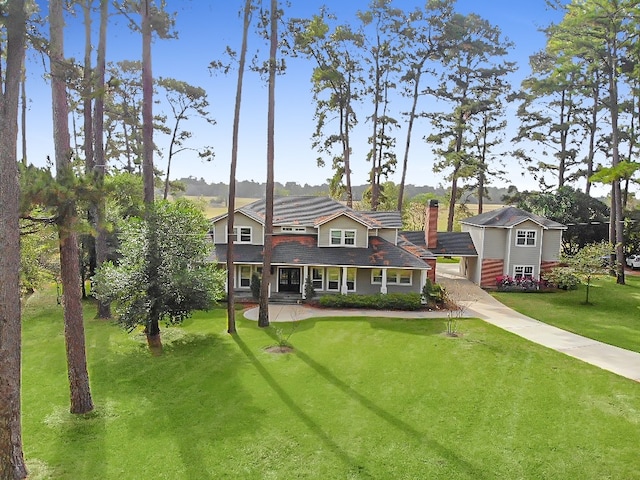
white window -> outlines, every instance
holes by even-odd
[[[327,290],[340,291],[340,268],[330,267],[332,268],[327,268]]]
[[[398,273],[397,280],[398,278],[398,283],[402,285],[411,285],[412,283],[412,272],[409,270],[400,270]]]
[[[516,235],[516,246],[535,246],[536,242],[536,231],[532,230],[517,230]]]
[[[247,265],[241,265],[239,268],[239,287],[244,288],[249,288],[251,282],[252,270],[251,266]]]
[[[252,227],[234,227],[235,243],[252,243]]]
[[[371,283],[374,284],[381,284],[382,282],[382,269],[372,269],[371,274]]]
[[[336,246],[343,246],[345,245],[350,246],[354,246],[356,242],[356,230],[330,229],[330,244]]]
[[[533,278],[534,268],[532,265],[518,265],[514,266],[514,276],[516,279],[521,278]]]
[[[412,285],[412,270],[402,270],[388,269],[387,272],[387,284]],[[372,284],[382,284],[382,269],[372,269]]]
[[[323,290],[324,269],[315,267],[313,268],[312,269],[312,284],[315,290]]]
[[[346,278],[347,290],[350,291],[355,291],[356,289],[356,271],[358,271],[354,268],[347,268],[346,274]]]
[[[285,226],[281,227],[281,232],[292,233],[303,233],[307,232],[305,227],[298,227]]]

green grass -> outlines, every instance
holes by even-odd
[[[634,351],[640,352],[640,277],[626,275],[626,285],[617,285],[614,278],[606,276],[599,277],[592,283],[589,294],[589,304],[585,304],[585,286],[581,285],[577,291],[558,291],[542,294],[530,294],[511,292],[497,292],[492,295],[502,303],[524,314],[560,328],[600,341]]]
[[[92,319],[93,309],[87,306],[86,329],[90,374],[96,412],[85,416],[70,416],[60,308],[49,295],[37,294],[26,304],[24,322],[23,422],[26,457],[34,479],[427,479],[640,479],[637,447],[640,442],[640,388],[638,384],[531,343],[477,320],[460,321],[461,338],[444,337],[445,323],[443,319],[411,320],[382,318],[312,319],[301,322],[290,340],[296,350],[289,354],[269,354],[264,348],[277,343],[274,327],[262,331],[254,323],[239,319],[237,337],[227,336],[223,309],[197,315],[182,326],[163,330],[165,355],[151,357],[141,335],[125,333],[111,323]]]

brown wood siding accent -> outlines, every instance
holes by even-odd
[[[502,259],[485,259],[482,263],[481,280],[480,287],[495,287],[495,278],[503,274],[504,262]]]
[[[551,270],[559,265],[559,261],[543,261],[540,266],[540,272],[543,273]]]

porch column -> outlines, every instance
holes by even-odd
[[[302,300],[306,299],[306,292],[307,288],[306,283],[308,279],[309,271],[308,265],[304,265],[303,268],[303,277],[302,286],[303,284],[302,291]]]
[[[428,272],[426,269],[422,269],[421,271],[420,280],[420,291],[422,291],[422,289],[426,283],[426,281],[428,277]]]
[[[341,292],[343,294],[347,294],[348,290],[347,283],[347,267],[342,267],[342,273]]]
[[[380,293],[383,294],[387,294],[387,268],[382,268],[382,277]]]
[[[269,280],[268,287],[268,298],[271,298],[271,286],[272,286],[270,281]]]

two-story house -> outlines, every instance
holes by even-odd
[[[400,212],[386,212],[356,211],[328,197],[291,196],[274,198],[273,242],[271,294],[292,294],[305,296],[304,282],[309,279],[316,293],[364,293],[421,292],[427,278],[435,279],[435,257],[425,249],[405,241],[399,234],[401,219]],[[261,273],[263,258],[265,230],[265,200],[259,200],[234,211],[234,258],[236,283],[232,287],[238,293],[249,292],[253,273]],[[222,264],[226,263],[227,213],[212,219],[212,233],[215,246],[215,262]]]
[[[495,286],[496,277],[503,276],[539,278],[541,273],[558,265],[562,239],[562,233],[567,227],[559,223],[517,208],[508,206],[500,209],[484,213],[461,221],[462,231],[470,236],[478,253],[477,257],[465,257],[461,263],[461,273],[474,282],[484,287]]]

